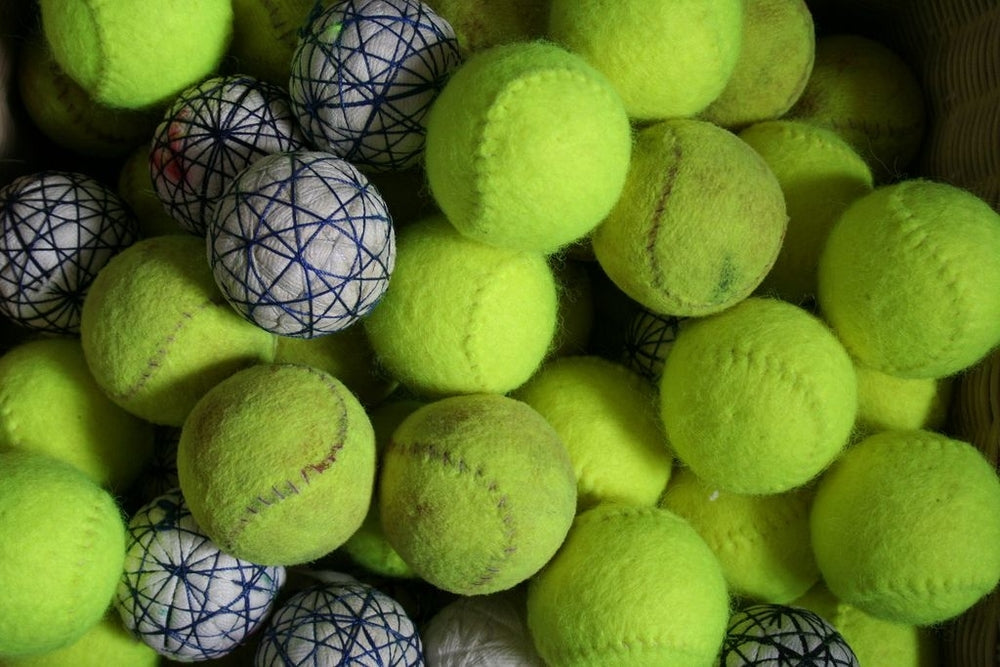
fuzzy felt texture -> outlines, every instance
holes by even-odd
[[[540,655],[553,667],[572,665],[577,667],[625,664],[636,667],[669,665],[702,666],[711,664],[721,648],[729,615],[729,599],[721,567],[708,546],[687,522],[667,510],[606,503],[579,514],[558,554],[528,585],[527,623]]]
[[[425,162],[430,190],[449,221],[464,235],[491,245],[550,253],[587,235],[608,213],[620,195],[628,169],[631,147],[631,129],[621,101],[605,77],[577,56],[545,41],[498,46],[473,56],[453,74],[428,114]]]
[[[233,13],[230,0],[147,0],[137,3],[120,0],[43,0],[40,4],[43,30],[56,62],[97,101],[108,106],[127,108],[151,107],[167,101],[184,89],[211,74],[220,63],[228,47],[232,32]]]
[[[558,288],[557,330],[549,354],[550,358],[583,354],[587,351],[591,335],[594,328],[595,312],[594,296],[590,276],[583,262],[567,259],[563,255],[550,256],[550,262]]]
[[[857,199],[871,192],[873,185],[871,170],[861,156],[833,131],[798,121],[779,120],[758,123],[740,132],[739,137],[758,153],[775,175],[783,191],[789,220],[783,244],[773,267],[763,281],[758,292],[775,294],[793,303],[801,303],[816,296],[819,257],[833,226],[843,211]]]
[[[534,408],[552,425],[567,448],[577,477],[578,511],[604,501],[614,501],[639,505],[655,505],[671,476],[672,458],[660,421],[653,387],[641,377],[623,366],[595,356],[571,356],[556,359],[546,364],[524,385],[514,392],[513,396]]]
[[[233,16],[233,35],[229,53],[237,63],[236,70],[276,85],[287,86],[291,59],[297,45],[299,29],[305,24],[311,10],[315,4],[315,0],[232,0]]]
[[[250,367],[220,382],[198,402],[182,429],[178,452],[178,473],[182,491],[196,521],[221,550],[258,564],[293,565],[314,560],[333,551],[361,526],[369,507],[375,475],[375,441],[371,424],[360,403],[338,379],[308,366],[275,364]]]
[[[850,205],[834,226],[819,260],[818,295],[820,310],[854,357],[863,364],[892,375],[910,378],[936,378],[951,375],[975,364],[1000,342],[1000,216],[988,204],[966,191],[945,184],[922,180],[912,180],[880,188]]]
[[[438,588],[464,595],[486,594],[510,588],[535,574],[552,557],[568,532],[576,507],[575,479],[569,457],[555,430],[531,407],[513,399],[492,394],[477,394],[446,398],[418,409],[397,428],[382,458],[379,482],[379,499],[383,528],[391,545],[418,575]]]
[[[878,431],[923,429],[930,430],[940,430],[946,425],[954,382],[952,378],[932,379],[923,378],[909,379],[896,377],[856,364],[858,383],[858,412],[853,439],[858,440]]]
[[[680,469],[673,475],[659,505],[677,514],[688,521],[707,543],[719,560],[732,594],[739,597],[775,604],[786,604],[807,592],[819,579],[819,572],[810,545],[809,520],[810,492],[800,489],[769,495],[747,495],[725,492],[705,483],[688,469]]]
[[[547,26],[550,0],[504,0],[500,2],[493,0],[427,0],[427,4],[450,23],[455,33],[461,54],[465,56],[494,46],[516,42],[528,42],[544,37]]]
[[[700,316],[722,311],[748,296],[761,282],[778,256],[788,221],[780,183],[758,154],[729,132],[704,121],[674,120],[651,125],[638,134],[627,182],[617,205],[592,235],[592,243],[597,260],[614,283],[629,296],[654,312],[673,315]]]
[[[648,0],[644,2],[621,2],[617,0],[552,0],[548,33],[551,38],[582,57],[607,76],[620,94],[630,117],[645,120],[692,116],[705,108],[722,93],[738,62],[743,36],[743,3],[739,0]]]
[[[94,281],[82,308],[81,339],[87,363],[96,381],[111,399],[127,410],[155,424],[180,426],[198,399],[222,379],[247,366],[274,360],[275,337],[240,318],[224,299],[215,284],[205,256],[204,240],[189,236],[160,236],[140,241],[113,259]]]
[[[124,627],[119,616],[115,611],[111,611],[98,623],[72,644],[53,651],[22,658],[7,660],[0,658],[0,666],[5,667],[105,667],[157,667],[161,661],[160,655],[152,648],[130,634]]]
[[[70,338],[44,338],[21,344],[0,357],[0,449],[28,450],[48,455],[71,464],[100,485],[123,493],[140,473],[153,454],[153,426],[127,412],[105,396],[89,371],[80,342]]]
[[[818,318],[795,306],[778,300],[750,298],[721,314],[695,322],[681,332],[665,362],[661,384],[661,413],[669,440],[678,458],[708,484],[733,493],[758,494],[779,493],[805,484],[828,466],[846,446],[857,412],[857,381],[851,359],[832,333]]]
[[[186,229],[177,223],[165,210],[162,202],[154,189],[150,173],[149,160],[151,145],[147,142],[139,146],[128,155],[121,167],[117,185],[117,193],[134,213],[138,221],[141,238],[172,234],[183,235],[188,233]]]
[[[810,516],[811,536],[814,553],[825,583],[836,597],[877,617],[903,624],[931,625],[959,615],[992,590],[1000,580],[1000,481],[992,465],[970,444],[928,431],[888,431],[873,435],[850,448],[820,480]]]
[[[404,227],[398,234],[396,264],[390,286],[381,302],[363,322],[376,356],[386,371],[415,392],[430,395],[485,392],[506,393],[526,382],[545,358],[556,332],[557,290],[553,274],[542,255],[493,247],[463,237],[442,218],[432,218]]]
[[[0,581],[6,582],[0,591],[0,659],[28,656],[62,648],[77,640],[100,621],[109,607],[122,570],[125,552],[125,526],[121,513],[112,496],[70,465],[33,452],[0,451],[0,514],[3,537],[0,541]]]

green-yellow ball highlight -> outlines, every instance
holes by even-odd
[[[820,258],[818,277],[818,302],[823,315],[858,362],[890,375],[908,378],[938,378],[952,375],[976,363],[1000,342],[1000,215],[973,194],[946,184],[923,180],[911,180],[880,188],[854,202],[835,223]]]
[[[722,568],[706,543],[686,521],[665,509],[605,503],[579,514],[558,554],[528,584],[527,611],[528,626],[540,655],[552,667],[626,664],[633,667],[688,666],[710,666],[722,646],[729,614],[729,599]]]
[[[993,467],[974,446],[930,431],[887,431],[872,435],[849,449],[819,481],[810,517],[811,537],[814,553],[825,583],[836,597],[877,617],[903,624],[931,626],[964,612],[993,589],[1000,580],[1000,481]]]
[[[153,453],[154,434],[152,425],[125,411],[104,395],[89,371],[80,342],[74,338],[43,338],[21,344],[0,357],[0,448],[35,451],[69,463],[83,472],[99,485],[123,492],[138,476]]]
[[[206,260],[203,240],[189,235],[169,235],[140,240],[111,259],[94,280],[84,301],[81,320],[81,339],[87,363],[98,385],[117,405],[154,424],[181,426],[198,399],[224,378],[249,365],[272,362],[275,352],[275,337],[238,316],[219,291]]]
[[[819,571],[810,547],[809,514],[811,493],[803,489],[796,489],[779,494],[761,495],[735,494],[719,490],[705,483],[688,469],[680,469],[672,477],[660,502],[660,506],[677,514],[689,522],[706,542],[719,560],[731,592],[735,596],[773,604],[787,604],[806,593],[819,579]]]
[[[777,258],[787,226],[786,206],[779,182],[761,157],[732,133],[704,121],[673,120],[651,125],[638,133],[626,185],[615,208],[593,233],[592,244],[597,260],[614,283],[630,297],[655,313],[685,316],[702,316],[722,311],[750,295],[768,273]]]
[[[577,478],[578,512],[605,500],[641,505],[655,505],[667,485],[672,469],[672,457],[659,419],[654,388],[640,376],[621,365],[595,356],[568,356],[548,362],[524,385],[512,395],[529,405],[542,415],[556,431],[567,449]]]
[[[310,11],[315,4],[315,0],[233,0],[233,36],[228,52],[235,60],[238,71],[286,88],[291,74],[291,63],[298,41],[298,32],[307,22]]]
[[[121,0],[40,0],[42,28],[53,56],[62,69],[97,101],[110,107],[141,108],[164,104],[189,86],[205,78],[216,70],[227,50],[232,32],[233,13],[230,0],[148,0],[138,3]]]
[[[429,188],[445,216],[464,236],[501,247],[550,253],[587,235],[607,215],[619,196],[628,170],[632,132],[621,100],[602,74],[575,55],[545,41],[497,46],[472,56],[454,72],[428,112],[425,163]]]
[[[492,393],[448,397],[421,407],[404,420],[395,431],[381,461],[379,477],[379,503],[385,536],[404,561],[422,578],[441,589],[464,595],[481,595],[508,589],[536,574],[555,553],[569,529],[576,507],[576,483],[568,454],[554,429],[534,409],[516,400]]]
[[[617,0],[553,0],[549,20],[548,34],[551,39],[578,54],[607,76],[622,97],[629,116],[641,120],[689,117],[701,111],[722,94],[736,67],[742,46],[744,8],[742,0],[647,0],[643,2],[621,2]]]
[[[290,364],[262,364],[242,370],[219,383],[198,402],[182,428],[177,457],[179,485],[199,527],[225,552],[262,565],[297,565],[320,558],[341,546],[361,526],[370,505],[375,475],[375,439],[372,425],[361,404],[338,379],[313,367]]]
[[[153,648],[131,635],[123,626],[116,610],[112,609],[103,619],[72,644],[56,650],[28,657],[5,659],[0,656],[0,667],[155,667],[160,664],[160,657]]]
[[[398,230],[396,262],[389,289],[373,311],[362,322],[382,369],[419,395],[436,396],[464,393],[507,393],[527,381],[543,361],[553,341],[556,329],[557,291],[554,276],[543,255],[486,245],[463,237],[441,217],[417,222]]]
[[[776,494],[808,483],[834,461],[847,444],[857,413],[857,382],[852,359],[830,330],[818,318],[798,307],[779,300],[752,297],[722,313],[693,322],[682,329],[664,363],[660,387],[661,415],[672,447],[677,457],[705,482],[726,492],[749,494]]]
[[[906,379],[890,375],[856,364],[856,372],[858,380],[858,413],[855,428],[854,439],[859,440],[878,431],[923,429],[930,430],[942,430],[947,422],[954,381],[950,378],[933,379],[929,378]]]
[[[120,510],[112,496],[71,465],[34,452],[7,451],[0,454],[0,582],[0,658],[23,657],[59,649],[77,640],[98,623],[109,608],[122,571],[125,554],[125,524]]]

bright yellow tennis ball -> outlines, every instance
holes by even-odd
[[[72,644],[53,651],[22,658],[8,659],[0,658],[0,667],[155,667],[161,663],[160,657],[153,648],[131,635],[123,626],[117,610],[111,609],[103,619]]]
[[[853,439],[859,440],[878,431],[919,429],[941,430],[947,422],[953,384],[952,378],[898,378],[861,365],[855,365],[858,382],[858,412]]]

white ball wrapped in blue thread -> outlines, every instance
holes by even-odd
[[[209,260],[217,283],[230,304],[249,321],[272,333],[289,337],[312,338],[343,330],[367,314],[385,293],[395,261],[395,237],[391,217],[380,194],[353,165],[326,152],[296,152],[264,157],[241,173],[219,201],[207,236]]]
[[[853,651],[836,629],[815,613],[806,609],[774,604],[756,604],[737,611],[730,619],[719,660],[720,667],[798,667],[802,665],[821,665],[825,667],[858,667],[859,663]]]
[[[319,148],[333,153],[364,169],[375,171],[398,171],[418,164],[423,151],[426,114],[450,73],[461,62],[457,40],[451,25],[420,0],[342,0],[313,15],[302,32],[293,59],[288,91],[305,136]]]
[[[141,508],[129,521],[126,560],[114,603],[126,627],[134,635],[162,655],[183,662],[214,659],[228,654],[266,621],[286,576],[282,566],[260,566],[224,553],[200,530],[177,489],[161,496]]]
[[[255,667],[320,667],[328,665],[378,665],[382,667],[417,667],[424,664],[422,644],[414,624],[397,601],[367,584],[333,581],[308,588],[291,597],[274,615],[262,635],[255,658]]]

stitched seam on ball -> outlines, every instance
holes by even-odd
[[[70,87],[66,82],[66,75],[62,74],[56,63],[49,59],[45,64],[55,82],[57,101],[62,102],[65,110],[75,125],[85,130],[87,134],[102,142],[119,145],[132,141],[132,137],[129,137],[123,133],[119,134],[108,130],[115,130],[115,124],[93,124],[85,115],[80,107],[72,103],[70,95],[71,91]]]
[[[463,336],[461,348],[478,388],[486,388],[488,381],[484,378],[481,365],[475,357],[472,345],[477,330],[476,326],[480,308],[484,301],[483,297],[490,288],[496,283],[501,283],[492,278],[504,270],[510,258],[504,256],[495,266],[485,273],[488,279],[480,281],[472,298],[471,307],[467,308],[468,317],[465,336]]]
[[[97,15],[98,8],[89,3],[87,7],[92,23],[96,30],[97,38],[97,43],[99,52],[97,60],[98,66],[97,76],[95,82],[95,97],[103,97],[106,92],[106,87],[108,84],[108,70],[105,64],[109,62],[107,50],[107,43],[108,43],[101,27],[103,23]]]
[[[90,506],[90,512],[80,525],[80,548],[73,553],[73,563],[76,567],[73,580],[67,587],[68,591],[73,591],[74,597],[74,604],[66,607],[67,614],[70,620],[69,625],[72,626],[74,617],[79,613],[80,598],[77,594],[85,575],[93,574],[86,571],[91,550],[94,545],[97,532],[98,515],[100,511],[99,499],[95,499]]]
[[[19,448],[22,443],[16,435],[17,427],[16,423],[12,416],[11,408],[9,402],[10,395],[6,390],[5,384],[4,389],[0,394],[0,414],[4,420],[2,426],[8,437],[8,445],[14,448]]]
[[[271,26],[275,32],[278,41],[289,46],[295,46],[295,39],[298,26],[294,25],[290,25],[289,21],[281,17],[280,8],[271,0],[260,0],[260,4],[268,15]]]

